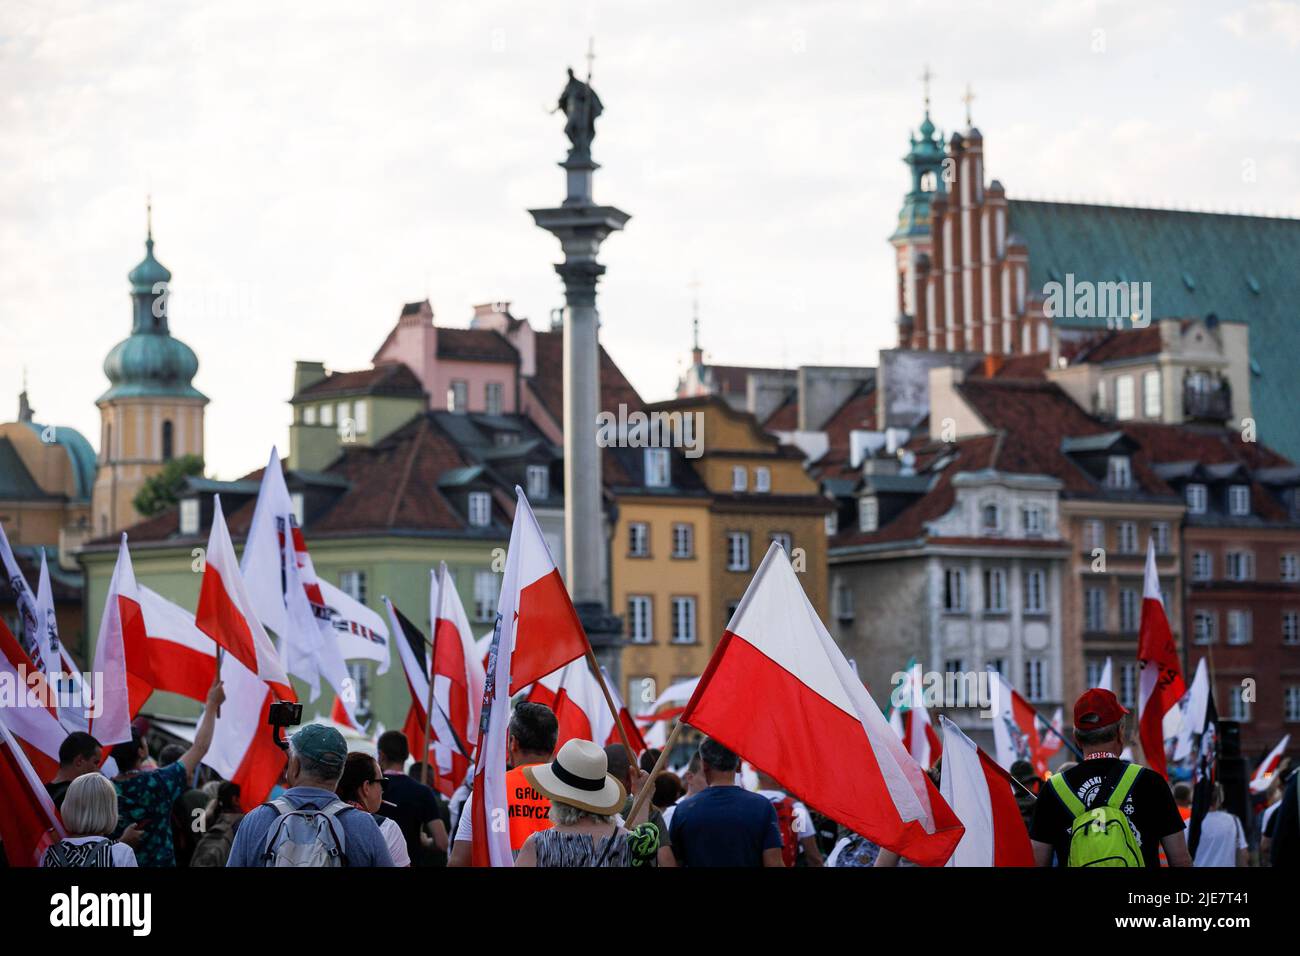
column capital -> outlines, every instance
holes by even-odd
[[[568,260],[553,267],[564,282],[566,301],[570,307],[595,307],[597,282],[607,269],[604,265],[593,259]]]

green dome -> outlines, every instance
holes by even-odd
[[[193,349],[167,334],[136,333],[116,345],[105,358],[103,369],[112,386],[98,401],[123,397],[162,396],[206,398],[190,384],[198,368],[198,361]]]
[[[146,240],[146,257],[127,275],[134,293],[153,293],[158,282],[170,282],[172,275],[169,270],[156,259],[153,254],[154,242],[151,237]]]

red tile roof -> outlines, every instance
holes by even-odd
[[[492,329],[467,329],[443,327],[436,328],[437,358],[464,361],[499,362],[513,364],[519,364],[519,354],[513,345],[497,331]]]
[[[1075,357],[1074,362],[1101,363],[1158,354],[1162,348],[1159,324],[1151,324],[1145,328],[1110,331],[1099,337],[1098,341],[1083,350]]]
[[[798,429],[798,393],[795,389],[762,424],[766,431],[793,431]]]
[[[424,396],[423,389],[418,378],[406,365],[399,363],[387,363],[369,369],[347,372],[335,372],[299,391],[293,399],[316,398],[344,394],[408,395],[414,397]]]
[[[858,470],[850,466],[850,432],[857,430],[876,431],[876,389],[872,386],[865,386],[843,403],[822,426],[828,437],[828,451],[814,466],[820,478],[854,477]]]

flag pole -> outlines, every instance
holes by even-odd
[[[627,753],[630,767],[638,768],[638,760],[622,723],[619,713],[591,647],[587,641],[586,660],[589,667],[600,686],[608,707],[613,717],[621,742]]]
[[[652,792],[655,779],[662,770],[669,754],[683,725],[682,721],[678,719],[666,740],[653,768],[650,772],[644,785],[638,793],[628,814],[626,820],[630,821],[634,819]]]
[[[1028,700],[1022,697],[1033,712],[1036,718],[1064,744],[1079,761],[1083,761],[1085,759],[1081,751],[1073,742],[1069,740],[1048,721],[1043,716]]]
[[[434,639],[429,642],[430,653],[426,707],[426,715],[422,746],[422,765],[421,782],[427,786],[432,786],[429,781],[430,767],[430,742],[434,684],[434,672],[436,664],[436,619],[434,623],[435,628]]]

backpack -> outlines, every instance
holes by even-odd
[[[1073,816],[1067,866],[1072,867],[1144,867],[1144,858],[1122,806],[1142,768],[1136,764],[1128,764],[1106,802],[1088,809],[1071,790],[1060,773],[1051,776],[1051,784],[1068,812]]]
[[[269,829],[262,858],[263,865],[269,867],[340,867],[348,865],[345,849],[344,830],[336,819],[341,812],[354,809],[337,798],[320,809],[307,804],[297,809],[286,799],[282,797],[263,805],[275,808],[278,817]]]
[[[782,855],[785,866],[789,868],[796,865],[799,853],[799,846],[794,827],[795,809],[795,802],[793,798],[786,796],[773,804],[776,811],[778,824],[782,841]]]
[[[82,844],[75,844],[64,840],[52,845],[46,850],[42,862],[42,867],[113,867],[112,854],[113,840],[105,839]]]
[[[235,838],[235,823],[231,818],[234,814],[222,814],[206,831],[196,844],[189,863],[189,867],[225,867]]]

